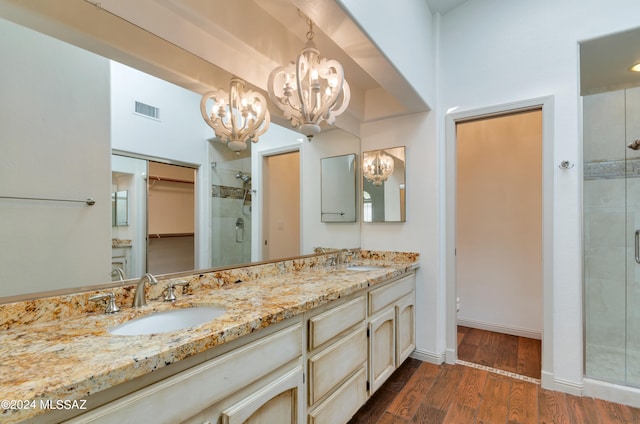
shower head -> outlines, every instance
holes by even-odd
[[[251,179],[250,175],[244,174],[242,172],[238,172],[236,176],[236,178],[241,179],[245,184],[250,183]]]
[[[627,147],[633,150],[640,150],[640,139],[637,139],[627,145]]]

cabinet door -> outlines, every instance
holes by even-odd
[[[415,348],[415,295],[412,294],[400,300],[396,306],[396,318],[397,322],[396,335],[396,358],[397,360],[396,367],[400,365],[411,354]]]
[[[396,326],[396,314],[395,307],[390,307],[377,315],[369,321],[369,371],[370,393],[375,392],[394,371],[396,362],[396,336],[395,332]]]
[[[302,414],[303,408],[299,403],[304,392],[303,375],[302,367],[296,367],[271,383],[259,389],[251,395],[222,412],[221,419],[221,424],[269,424],[273,423],[292,424],[303,424]]]

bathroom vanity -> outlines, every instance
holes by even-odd
[[[39,322],[10,326],[2,337],[2,349],[9,363],[40,359],[41,367],[25,368],[23,376],[3,373],[0,397],[20,396],[26,401],[51,400],[54,406],[58,400],[82,401],[84,408],[48,410],[38,408],[0,411],[3,422],[13,422],[124,423],[241,423],[261,422],[331,424],[346,422],[415,348],[415,274],[417,255],[362,252],[355,262],[367,265],[360,268],[326,265],[329,255],[190,276],[189,287],[174,305],[153,300],[141,311],[132,312],[126,303],[120,313],[109,316],[96,312],[62,318],[57,322]],[[224,305],[226,313],[205,325],[174,332],[147,335],[119,336],[109,334],[109,329],[138,315],[171,308],[182,308],[203,305]],[[22,343],[34,342],[45,333],[51,335],[37,341],[38,354]],[[56,332],[67,332],[67,337],[60,340],[55,337]],[[118,297],[127,301],[127,291]],[[17,389],[12,396],[11,383]]]

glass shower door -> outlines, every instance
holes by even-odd
[[[625,90],[625,124],[627,140],[626,159],[627,225],[627,237],[632,239],[633,249],[628,249],[627,257],[626,286],[626,384],[635,387],[640,387],[640,87]]]
[[[640,161],[640,149],[635,150],[627,146],[636,138],[640,138],[640,118],[640,88],[591,95],[583,98],[584,128],[584,245],[585,373],[588,377],[631,386],[640,386],[640,312],[635,305],[640,305],[640,242]]]

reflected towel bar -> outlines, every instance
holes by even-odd
[[[68,202],[85,203],[90,206],[92,206],[97,202],[92,198],[88,198],[84,200],[62,199],[42,198],[24,197],[4,196],[0,196],[0,198],[5,199],[31,200],[48,201]]]

